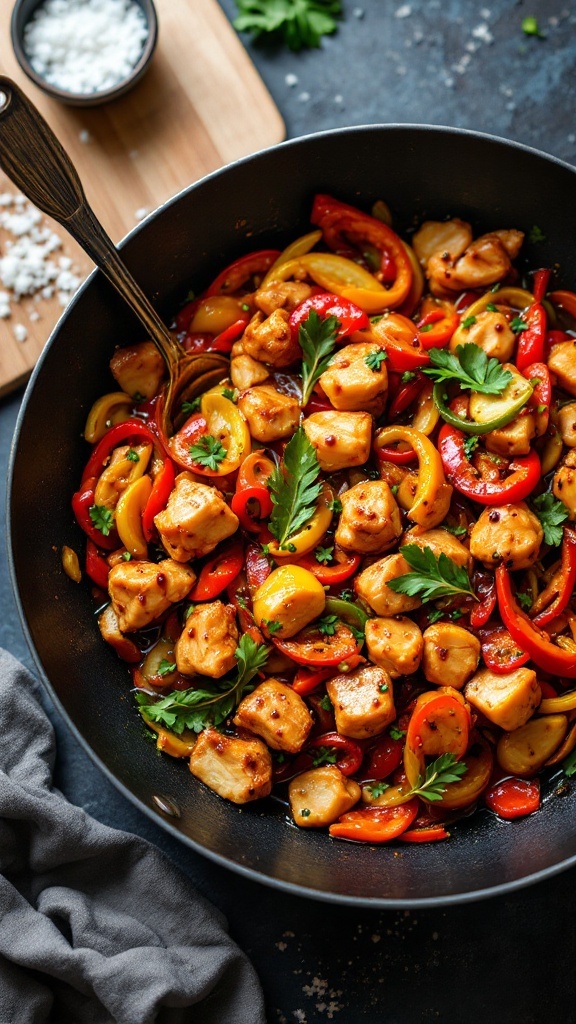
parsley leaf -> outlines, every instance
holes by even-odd
[[[383,781],[378,781],[366,787],[372,798],[378,798],[389,788],[389,784]]]
[[[336,748],[327,746],[321,746],[316,749],[313,759],[313,767],[319,767],[326,764],[335,764],[337,760],[337,752]]]
[[[184,401],[181,406],[181,410],[183,414],[192,414],[200,409],[201,401],[201,395],[191,401]]]
[[[392,725],[389,730],[389,734],[391,738],[396,741],[400,740],[406,735],[406,731],[401,730],[394,725]]]
[[[126,459],[132,462],[137,463],[140,461],[140,457],[138,453],[134,448],[130,448],[126,454]]]
[[[90,519],[95,528],[101,532],[105,536],[109,536],[111,530],[113,526],[113,512],[104,506],[94,504],[89,509],[89,513]]]
[[[383,350],[376,350],[367,354],[364,358],[366,365],[374,372],[380,372],[382,363],[387,359],[387,353]]]
[[[140,711],[144,718],[157,723],[180,735],[185,728],[199,733],[210,725],[217,727],[230,715],[240,702],[243,696],[254,688],[251,684],[254,678],[264,665],[269,653],[269,648],[258,644],[245,633],[241,638],[235,652],[238,667],[236,679],[232,681],[223,679],[214,682],[214,689],[192,689],[174,691],[156,702],[150,702],[150,695],[141,691],[136,693],[136,699]]]
[[[224,397],[231,401],[231,402],[236,403],[238,398],[238,390],[229,388],[223,388],[222,393],[222,397]]]
[[[319,632],[326,636],[333,636],[335,635],[338,623],[338,616],[334,614],[322,617],[319,621],[318,628]]]
[[[267,481],[274,507],[269,522],[270,531],[277,540],[280,548],[286,549],[288,539],[307,523],[314,513],[321,488],[318,478],[320,470],[316,453],[303,428],[299,427],[286,446],[283,461],[283,468],[276,467]]]
[[[478,445],[479,441],[479,435],[471,435],[466,437],[463,443],[464,452],[467,459],[470,460],[471,456],[475,450]]]
[[[233,22],[234,27],[240,32],[244,31],[253,33],[258,40],[263,36],[276,35],[282,38],[291,50],[297,51],[304,47],[319,48],[321,36],[334,33],[337,29],[336,19],[342,15],[342,6],[340,0],[237,0],[238,15]]]
[[[279,632],[282,628],[282,623],[276,620],[270,620],[263,618],[262,623],[265,627],[268,635],[272,636]]]
[[[333,707],[332,703],[328,695],[326,693],[319,702],[319,706],[324,710],[328,712],[332,711]]]
[[[447,753],[442,755],[426,767],[425,776],[420,776],[417,785],[411,791],[411,795],[416,795],[429,802],[440,800],[445,792],[448,783],[461,781],[461,777],[467,772],[468,767],[463,761],[456,761],[454,753]]]
[[[535,244],[544,242],[546,239],[546,237],[538,226],[539,225],[533,225],[529,233],[529,239],[530,243]]]
[[[457,525],[451,525],[447,523],[442,523],[440,528],[445,530],[453,535],[457,537],[461,537],[467,535],[468,531],[465,526]]]
[[[312,309],[308,316],[299,326],[298,340],[303,353],[302,374],[302,396],[301,403],[303,407],[308,403],[315,383],[327,368],[335,348],[337,335],[340,323],[334,315],[322,318]]]
[[[428,623],[433,624],[442,619],[445,614],[443,610],[438,609],[434,609],[428,613]]]
[[[403,372],[400,379],[401,384],[408,383],[416,378],[416,372],[407,370]]]
[[[516,596],[517,603],[521,606],[522,609],[529,611],[532,606],[533,602],[532,598],[529,594],[523,593],[517,593]]]
[[[325,564],[329,563],[332,559],[333,552],[334,550],[334,546],[326,547],[319,546],[315,551],[314,554],[316,561],[321,564]]]
[[[569,777],[576,775],[576,748],[566,757],[562,763],[562,768],[565,775]]]
[[[458,565],[442,551],[437,559],[430,547],[421,548],[415,544],[410,544],[399,549],[402,555],[414,571],[389,580],[386,585],[391,588],[394,592],[419,597],[423,603],[439,598],[462,594],[475,597],[468,574],[464,568]]]
[[[510,325],[511,330],[516,334],[529,329],[528,324],[523,320],[521,316],[516,316],[511,320]]]
[[[457,346],[456,354],[443,349],[431,348],[429,354],[432,366],[421,370],[436,382],[451,380],[458,381],[461,389],[469,389],[477,393],[490,394],[501,394],[512,379],[512,374],[503,368],[499,360],[494,357],[488,358],[487,353],[473,342]]]
[[[550,492],[546,492],[533,499],[531,504],[542,526],[544,533],[544,542],[551,546],[558,546],[562,543],[563,535],[562,524],[568,519],[569,513],[567,507]]]
[[[166,658],[162,658],[160,662],[157,670],[157,674],[162,677],[170,674],[176,671],[177,667],[176,663],[168,661]]]
[[[226,457],[226,450],[219,439],[209,434],[204,434],[194,444],[189,446],[189,453],[194,462],[212,470],[217,470],[218,466]]]

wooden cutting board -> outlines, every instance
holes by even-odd
[[[195,180],[229,162],[282,140],[286,134],[282,118],[238,37],[216,0],[156,0],[160,34],[152,65],[143,79],[124,98],[97,108],[69,108],[49,98],[27,79],[17,64],[11,46],[9,25],[12,3],[0,3],[0,69],[18,83],[38,107],[77,166],[89,202],[116,243],[146,214]],[[0,396],[26,381],[63,307],[55,296],[47,300],[38,295],[11,303],[12,316],[0,320]],[[45,217],[45,224],[62,238],[63,246],[55,256],[71,257],[76,273],[83,279],[93,266],[62,228]],[[0,196],[17,191],[0,170]],[[8,235],[0,229],[0,256],[5,253]]]

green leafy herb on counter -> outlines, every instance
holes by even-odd
[[[319,47],[322,36],[334,33],[338,28],[336,20],[342,15],[342,5],[340,0],[236,0],[238,15],[232,24],[240,32],[252,32],[257,40],[266,37],[276,37],[283,40],[291,50],[298,51],[304,47],[315,48]]]
[[[289,538],[305,525],[313,515],[321,489],[321,485],[318,480],[320,470],[316,453],[303,428],[299,427],[286,446],[283,461],[284,467],[276,467],[268,479],[268,486],[274,507],[270,519],[269,528],[281,548],[288,548]]]
[[[521,27],[525,35],[531,36],[535,36],[541,39],[545,39],[546,37],[540,30],[536,16],[527,16],[523,18]]]

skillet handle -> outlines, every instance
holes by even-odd
[[[150,302],[124,264],[116,248],[88,204],[79,176],[66,152],[39,111],[13,81],[5,76],[0,76],[0,166],[21,191],[41,210],[62,224],[104,274],[140,319],[148,333],[160,350],[170,370],[174,371],[180,357],[180,348]]]

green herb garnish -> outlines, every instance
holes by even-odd
[[[262,622],[268,634],[272,636],[279,632],[282,628],[282,623],[276,620],[268,620],[263,617]]]
[[[89,509],[89,513],[90,519],[94,527],[98,530],[105,536],[109,536],[110,532],[113,527],[114,517],[112,511],[104,506],[94,504]]]
[[[563,535],[562,524],[569,518],[569,511],[562,501],[557,500],[550,491],[533,498],[531,505],[541,524],[544,532],[544,542],[551,546],[558,546],[562,543]]]
[[[334,546],[326,547],[319,546],[314,552],[314,556],[317,562],[321,564],[325,564],[329,563],[332,559],[334,548]]]
[[[302,396],[301,403],[304,408],[310,399],[313,388],[322,373],[327,369],[335,348],[340,323],[335,316],[321,317],[312,309],[308,316],[299,327],[298,340],[303,353],[302,372]]]
[[[321,490],[321,485],[318,481],[320,470],[316,453],[303,428],[299,427],[286,446],[283,461],[283,467],[276,466],[268,480],[268,486],[274,507],[269,522],[270,531],[277,540],[280,548],[287,549],[289,538],[305,525],[314,513]]]
[[[330,712],[333,708],[332,702],[326,693],[319,702],[319,706],[324,710]]]
[[[338,27],[335,19],[342,15],[342,6],[340,0],[236,0],[239,13],[232,23],[238,32],[252,32],[257,39],[264,37],[277,37],[285,42],[291,50],[298,51],[304,47],[313,48],[319,47],[322,36],[334,33]]]
[[[192,414],[200,409],[201,401],[201,397],[198,397],[190,401],[184,401],[181,406],[181,410],[183,414]]]
[[[204,434],[194,444],[189,446],[189,454],[193,461],[200,465],[215,471],[219,465],[226,457],[227,452],[219,439],[209,434]]]
[[[157,674],[162,677],[171,674],[176,671],[177,667],[176,662],[170,662],[167,658],[162,658],[160,662],[157,670]]]
[[[477,318],[473,315],[468,315],[462,322],[462,328],[469,330],[477,322]]]
[[[576,774],[576,747],[564,760],[562,763],[562,770],[566,776],[571,777]]]
[[[462,389],[469,389],[477,393],[490,394],[499,394],[503,392],[512,379],[512,374],[503,368],[499,360],[494,357],[488,358],[487,353],[473,342],[458,346],[455,354],[443,349],[431,348],[429,354],[432,366],[424,368],[422,372],[430,377],[436,382],[457,381]]]
[[[528,324],[523,320],[521,316],[517,316],[512,319],[510,323],[510,327],[515,334],[517,334],[521,332],[529,329]]]
[[[389,788],[389,784],[383,781],[379,781],[367,786],[366,788],[373,798],[375,799],[379,797]]]
[[[532,598],[529,594],[523,593],[517,593],[516,598],[517,602],[524,610],[529,611],[532,606],[533,602]]]
[[[338,623],[338,616],[334,614],[328,615],[321,618],[318,623],[318,631],[326,636],[334,636],[336,632]]]
[[[535,244],[541,243],[545,241],[546,237],[541,230],[537,225],[533,225],[529,232],[529,239],[530,243]]]
[[[408,383],[416,378],[416,372],[407,370],[403,372],[400,379],[400,383]]]
[[[425,776],[420,775],[417,785],[411,789],[411,795],[416,795],[429,802],[440,800],[445,792],[447,784],[461,781],[462,776],[467,772],[468,767],[463,761],[457,761],[453,753],[447,753],[442,755],[426,767]]]
[[[382,363],[387,359],[387,353],[383,350],[376,350],[378,351],[369,352],[364,358],[366,365],[374,372],[380,372]]]
[[[134,448],[130,448],[126,454],[126,459],[132,462],[137,463],[140,461],[140,457],[138,453]]]
[[[414,571],[389,580],[386,585],[397,593],[419,597],[423,603],[440,598],[462,594],[476,598],[467,571],[442,552],[437,558],[430,547],[421,548],[414,543],[401,548],[400,552]]]
[[[313,767],[319,767],[328,764],[335,764],[337,760],[337,751],[334,747],[324,746],[320,746],[315,751],[313,759]]]
[[[406,734],[406,730],[401,730],[392,724],[389,730],[389,735],[393,740],[397,741],[403,738]]]
[[[479,443],[479,435],[471,435],[466,437],[463,443],[464,454],[469,461],[471,456],[477,447]]]

